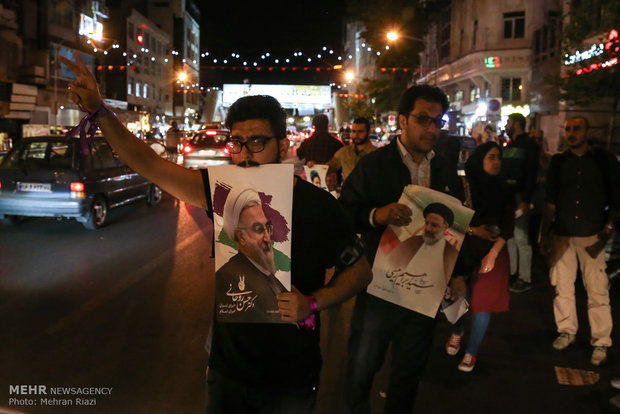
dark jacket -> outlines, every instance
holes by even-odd
[[[521,202],[530,203],[535,188],[538,168],[538,161],[540,148],[536,143],[527,133],[523,133],[510,142],[503,152],[502,167],[502,171],[508,182],[515,194],[517,204]]]
[[[361,234],[366,247],[366,254],[369,261],[373,263],[380,239],[386,227],[382,226],[372,227],[369,222],[370,213],[372,209],[381,207],[399,200],[403,191],[404,187],[411,184],[410,172],[403,162],[395,139],[388,145],[378,149],[362,158],[358,163],[349,177],[345,180],[339,200],[351,216],[355,231]],[[437,153],[431,161],[431,179],[430,188],[449,194],[463,200],[462,186],[458,186],[458,177],[454,168],[451,168],[442,156]]]
[[[316,131],[307,139],[301,143],[296,153],[299,159],[305,159],[305,162],[312,161],[318,164],[327,164],[338,150],[343,147],[343,143],[331,135],[326,131]]]

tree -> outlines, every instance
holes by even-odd
[[[616,115],[620,101],[620,42],[617,35],[620,30],[620,3],[616,0],[583,0],[573,2],[570,12],[564,16],[564,23],[562,29],[563,56],[573,56],[576,50],[584,51],[584,47],[590,47],[586,40],[605,35],[604,42],[604,47],[599,55],[573,63],[566,66],[566,71],[558,82],[561,89],[560,98],[573,105],[586,107],[596,103],[607,103],[611,106],[609,122],[606,135],[607,148],[611,147],[613,134],[616,127]],[[599,48],[595,47],[595,53],[599,53]]]
[[[347,0],[348,18],[353,21],[359,21],[364,25],[365,29],[361,35],[369,46],[374,50],[384,50],[387,43],[387,31],[397,31],[401,37],[398,41],[391,44],[389,50],[376,57],[375,64],[377,72],[384,68],[398,68],[394,71],[386,71],[377,79],[364,79],[358,86],[357,92],[371,96],[374,100],[374,108],[377,113],[395,109],[403,92],[411,81],[411,76],[419,65],[419,54],[424,48],[423,42],[410,38],[421,39],[427,31],[429,17],[447,0],[426,1],[424,7],[420,1],[408,0],[393,0],[387,3],[383,0]]]

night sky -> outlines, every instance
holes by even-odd
[[[321,66],[337,63],[336,56],[342,55],[343,21],[346,5],[344,0],[322,0],[307,2],[289,0],[239,2],[223,0],[214,5],[202,5],[201,52],[209,51],[210,57],[200,59],[203,66],[215,65],[212,60],[218,57],[218,65],[222,65],[221,60],[227,57],[231,63],[231,53],[239,53],[242,57],[237,61],[240,66],[243,59],[250,64],[255,61],[262,66],[279,66],[272,61],[274,57],[287,57],[294,59],[291,54],[296,51],[303,51],[307,56],[298,58],[296,65],[317,66],[316,53],[320,53],[323,46],[331,47],[334,51],[333,55],[323,59]],[[328,83],[329,76],[324,73],[295,73],[285,72],[269,73],[253,71],[246,72],[227,70],[203,71],[203,79],[213,85],[226,82],[241,82],[246,79],[253,83],[270,83],[307,81],[313,83]],[[270,53],[270,58],[260,59],[266,53]],[[307,57],[311,57],[313,62],[307,63]]]

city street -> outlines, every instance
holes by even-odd
[[[207,355],[204,349],[212,307],[212,292],[211,223],[202,210],[177,203],[168,195],[158,207],[150,208],[142,202],[110,211],[110,224],[98,231],[86,231],[79,222],[48,219],[31,219],[16,227],[0,227],[0,362],[3,368],[0,377],[0,413],[3,407],[28,413],[90,412],[111,413],[202,412],[204,405],[204,376]],[[8,406],[9,385],[42,384],[48,387],[112,387],[112,394],[96,396],[96,407],[42,407]]]
[[[210,256],[211,223],[203,212],[165,196],[160,206],[151,209],[142,202],[111,211],[110,224],[98,231],[87,231],[77,222],[33,218],[16,227],[0,226],[0,360],[0,413],[201,413],[204,407],[204,373],[207,357],[205,346],[212,306],[213,262]],[[445,413],[593,413],[618,412],[607,401],[618,392],[609,386],[609,380],[618,375],[619,348],[610,348],[608,365],[598,368],[591,366],[585,292],[579,281],[576,288],[581,327],[576,344],[564,352],[553,351],[551,343],[555,336],[552,309],[553,292],[539,262],[532,291],[511,296],[511,311],[493,316],[474,371],[468,374],[456,370],[460,356],[448,357],[443,347],[449,335],[449,325],[440,314],[434,348],[419,393],[416,412]],[[324,366],[317,413],[342,413],[341,381],[346,359],[347,318],[352,306],[348,302],[340,312],[322,313]],[[85,388],[112,388],[109,395],[96,395],[96,406],[74,407],[9,405],[9,389],[16,385]],[[555,366],[589,370],[601,376],[594,385],[576,386],[558,385]],[[381,414],[386,374],[382,372],[378,377],[371,397],[374,414]],[[620,298],[617,285],[612,285],[612,310],[617,321]],[[618,344],[618,334],[614,331],[613,340]]]

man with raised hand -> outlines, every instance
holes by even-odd
[[[313,413],[321,362],[319,346],[319,329],[301,329],[294,322],[302,322],[318,311],[345,301],[366,286],[371,280],[370,267],[342,209],[331,195],[295,177],[293,195],[291,275],[292,291],[278,294],[278,307],[283,321],[292,323],[267,324],[223,323],[214,320],[207,384],[207,413],[224,413],[267,412],[274,413]],[[208,170],[189,170],[159,157],[145,144],[134,137],[104,104],[95,79],[78,54],[74,53],[75,62],[61,57],[62,62],[74,72],[77,79],[68,86],[73,100],[95,118],[104,136],[119,156],[137,172],[180,200],[205,209],[211,206]],[[235,102],[227,114],[226,125],[231,131],[231,138],[227,144],[235,164],[245,167],[279,162],[287,153],[290,144],[286,136],[286,115],[277,100],[268,96],[246,96]],[[337,275],[325,286],[325,270],[335,267]]]

